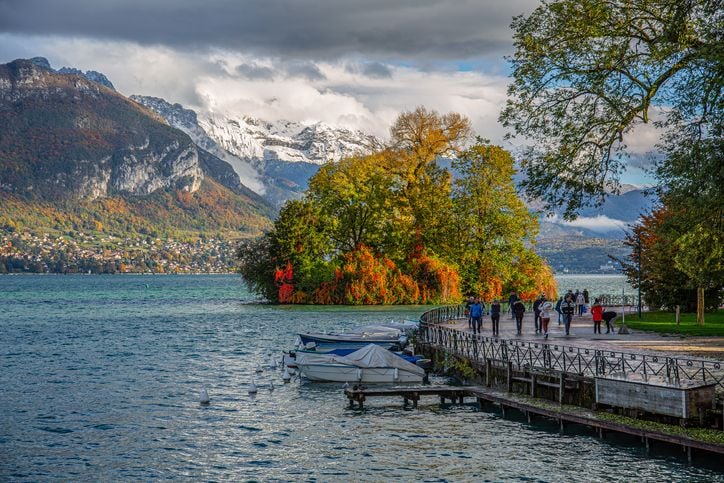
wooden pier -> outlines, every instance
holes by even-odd
[[[482,409],[485,402],[499,406],[504,418],[507,409],[515,409],[527,416],[529,423],[534,415],[560,422],[561,431],[567,422],[592,427],[602,439],[605,432],[616,432],[640,437],[648,452],[652,442],[657,441],[681,446],[691,463],[692,457],[692,449],[718,454],[724,454],[724,445],[707,442],[682,435],[635,427],[597,417],[596,412],[581,408],[548,404],[542,405],[542,401],[525,396],[498,391],[482,386],[417,386],[413,387],[374,388],[356,387],[345,389],[344,394],[348,399],[350,407],[362,409],[367,398],[376,397],[402,397],[404,405],[411,403],[416,408],[421,397],[426,396],[438,396],[441,404],[449,400],[453,404],[465,404],[465,398],[475,398],[477,404]]]

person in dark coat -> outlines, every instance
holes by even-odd
[[[555,311],[557,312],[558,316],[558,325],[560,326],[562,322],[563,318],[563,315],[561,309],[561,305],[563,302],[563,297],[560,297],[557,302],[555,306]]]
[[[567,295],[561,305],[561,311],[563,315],[565,327],[566,335],[570,335],[570,328],[573,316],[576,310],[576,305],[575,301],[571,297]]]
[[[522,321],[524,316],[525,310],[525,306],[521,300],[516,300],[514,303],[512,308],[515,319],[516,320],[517,334],[520,335],[522,334]]]
[[[584,298],[584,302],[585,304],[589,304],[589,293],[587,289],[584,289],[582,293],[583,293]]]
[[[519,300],[517,295],[516,292],[511,292],[511,293],[508,300],[510,313],[511,313],[511,318],[514,318],[513,305],[514,307],[515,302]]]
[[[492,322],[492,328],[494,337],[499,335],[499,326],[501,307],[499,300],[495,299],[491,305],[490,309],[490,313]]]
[[[615,328],[613,322],[617,316],[617,312],[613,311],[604,311],[602,314],[602,319],[606,322],[607,330],[607,334],[611,332],[615,333]]]

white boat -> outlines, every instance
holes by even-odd
[[[388,349],[396,345],[403,347],[407,344],[407,337],[398,330],[392,329],[383,331],[381,330],[364,330],[357,332],[335,333],[302,333],[298,334],[302,344],[306,345],[313,341],[317,346],[328,345],[334,345],[338,346],[343,345],[347,347],[362,347],[368,344],[378,344]]]
[[[296,364],[303,376],[312,381],[335,382],[384,383],[421,383],[426,374],[424,370],[376,344],[369,344],[346,356],[330,354],[307,352],[297,353]]]

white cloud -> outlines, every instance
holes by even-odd
[[[626,230],[628,226],[627,222],[609,217],[604,215],[600,215],[593,217],[580,217],[572,221],[567,221],[555,215],[554,216],[546,218],[547,221],[563,225],[590,230],[599,233],[604,233],[616,231]]]
[[[502,142],[503,129],[496,121],[505,99],[507,77],[479,72],[435,71],[391,64],[374,64],[377,70],[386,69],[389,75],[365,75],[369,62],[364,59],[344,59],[322,62],[288,60],[253,56],[226,50],[181,51],[162,46],[143,46],[137,43],[60,37],[22,37],[0,33],[0,61],[6,62],[18,57],[46,56],[55,68],[66,66],[99,71],[107,75],[120,93],[157,96],[195,110],[256,117],[271,121],[282,119],[304,122],[324,121],[330,124],[363,130],[383,138],[387,137],[390,125],[400,112],[413,109],[419,105],[442,112],[457,111],[469,117],[477,133],[496,142]]]

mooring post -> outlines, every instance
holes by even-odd
[[[559,418],[560,430],[562,433],[564,430],[564,422],[563,418]]]
[[[687,459],[689,464],[693,463],[692,462],[692,448],[689,446],[687,446]]]
[[[563,400],[565,385],[565,377],[563,372],[560,373],[559,384],[559,405],[563,405]]]
[[[486,386],[489,387],[491,386],[492,377],[491,373],[492,369],[492,363],[490,358],[486,358]]]
[[[648,437],[646,437],[644,438],[645,442],[646,454],[648,456],[650,452],[650,441]]]
[[[531,397],[535,397],[536,377],[537,376],[533,373],[531,373],[530,376],[531,376],[531,380],[530,393]]]
[[[507,364],[507,390],[508,392],[512,392],[512,361],[508,361]]]

